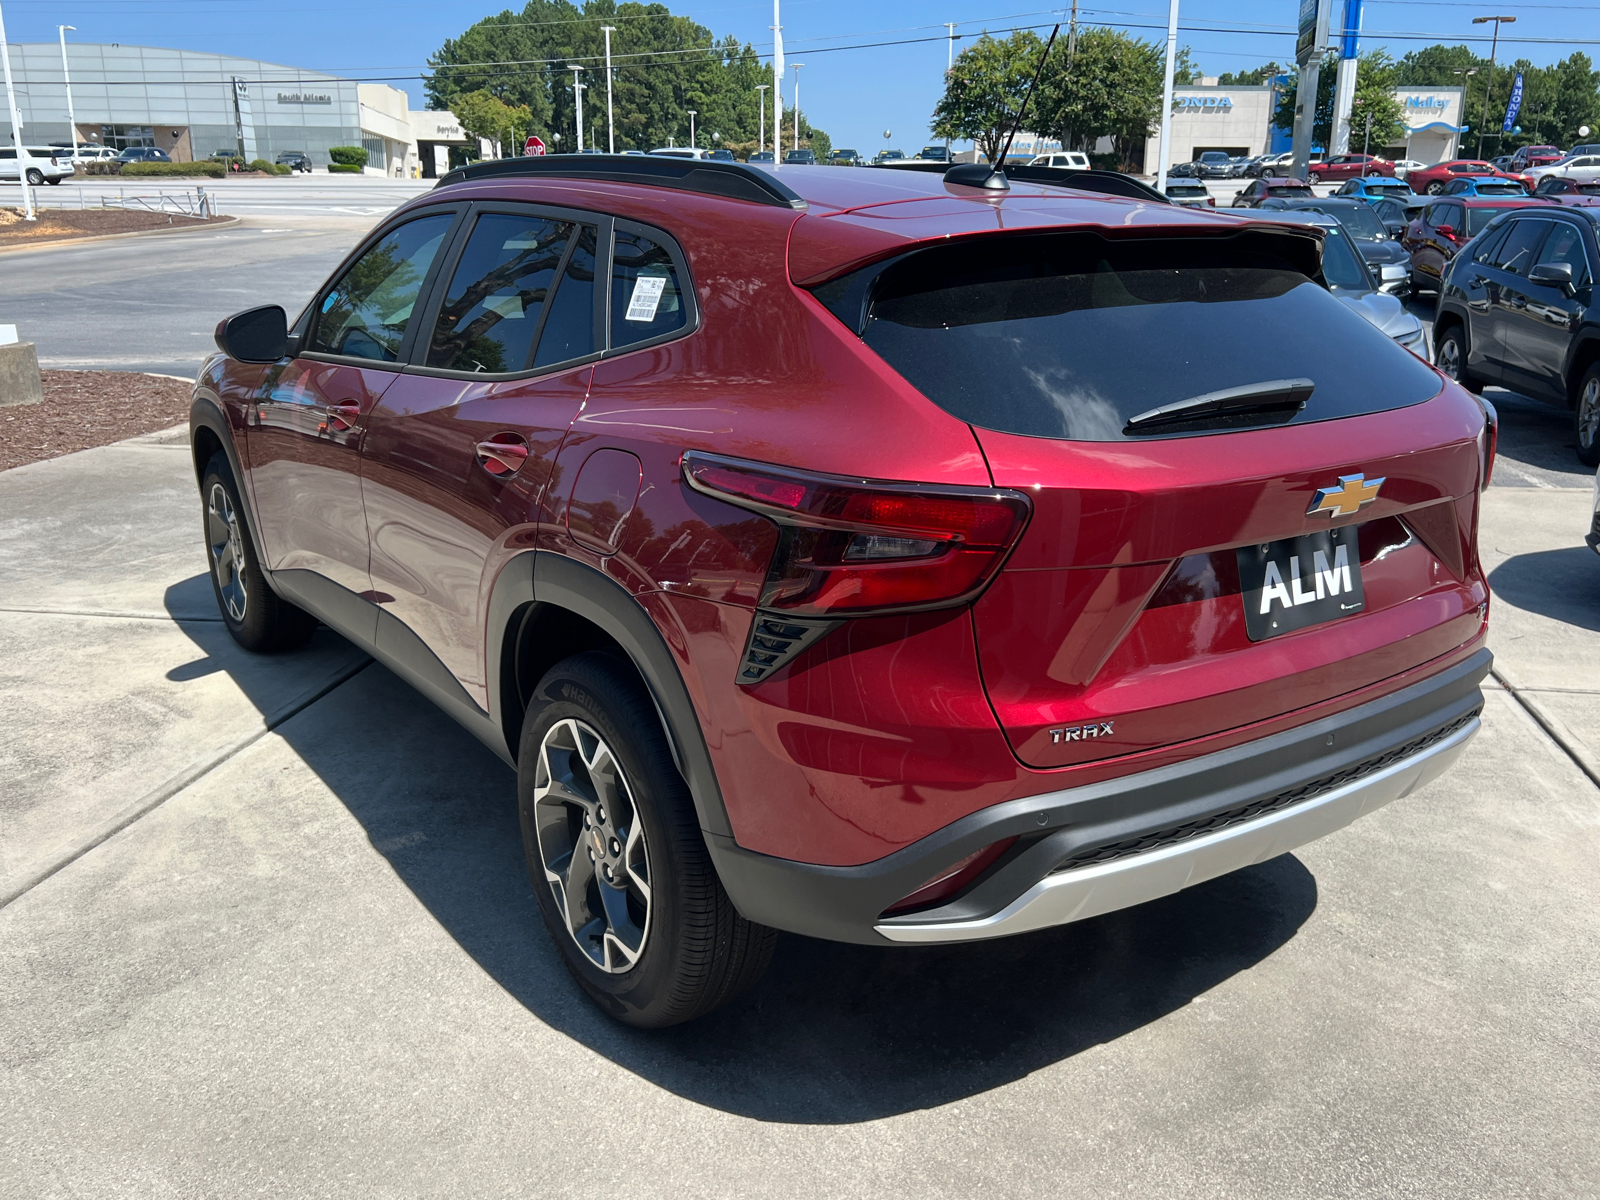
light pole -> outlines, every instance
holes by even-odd
[[[1466,97],[1470,87],[1470,78],[1478,73],[1478,68],[1456,69],[1451,72],[1462,77],[1462,104],[1458,119],[1459,123],[1457,132],[1466,127],[1466,111],[1465,107]],[[1410,131],[1408,126],[1407,149],[1407,157],[1410,158]],[[1459,145],[1455,151],[1459,155]]]
[[[612,62],[611,55],[611,34],[615,31],[615,27],[605,26],[601,28],[605,36],[606,72],[607,113],[608,135],[608,153],[615,154],[614,135]]]
[[[1502,23],[1513,23],[1518,19],[1514,16],[1485,16],[1473,18],[1472,24],[1495,23],[1495,29],[1492,41],[1491,56],[1486,79],[1484,120],[1480,125],[1477,149],[1478,158],[1482,158],[1484,136],[1489,123],[1489,108],[1493,74],[1497,50],[1498,33]]]
[[[794,99],[794,140],[793,149],[798,150],[800,122],[799,81],[799,71],[805,65],[801,63],[793,63],[792,66],[795,73],[793,89]]]
[[[758,90],[759,120],[760,120],[757,153],[764,151],[765,123],[765,91],[770,89],[770,85],[757,85],[755,90]]]
[[[69,120],[70,141],[74,163],[76,161],[78,132],[76,127],[65,38],[65,32],[69,30],[76,31],[76,27],[69,25],[59,25],[58,30],[60,37],[61,50]]]
[[[697,114],[697,110],[686,110],[689,120],[690,130],[691,149],[697,149],[695,127],[695,118]]]
[[[22,161],[21,126],[20,114],[17,105],[2,14],[0,14],[0,64],[3,68],[13,140],[19,162],[19,184],[22,191],[25,219],[31,221],[36,220],[31,188],[26,176],[26,168]]]
[[[1179,0],[1170,0],[1164,76],[1163,96],[1158,145],[1158,169],[1157,190],[1164,194],[1167,183],[1170,145]]]
[[[957,23],[953,22],[943,23],[947,30],[947,61],[946,84],[948,89],[950,75],[953,70],[953,49],[956,38],[955,31]],[[946,156],[946,162],[950,160],[950,150],[951,140],[948,135],[945,140]]]
[[[574,80],[573,84],[575,104],[576,152],[581,154],[583,150],[582,100],[581,93],[584,86],[580,82],[580,73],[585,69],[579,64],[567,64],[567,68],[573,72]]]
[[[782,28],[780,16],[780,0],[773,0],[774,22],[772,29],[774,36],[773,71],[774,113],[773,123],[774,135],[774,166],[780,165],[777,153],[781,146],[781,87],[785,64],[782,37]]]

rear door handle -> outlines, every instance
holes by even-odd
[[[358,403],[347,401],[329,405],[326,410],[325,428],[337,432],[345,431],[351,428],[361,415],[361,409]]]
[[[477,443],[476,452],[479,463],[492,475],[503,477],[513,474],[519,470],[527,459],[529,451],[525,439],[514,433],[501,433],[488,440]]]

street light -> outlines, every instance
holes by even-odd
[[[694,119],[697,114],[697,110],[686,110],[689,119],[690,127],[691,149],[697,148],[696,142],[695,125]]]
[[[1473,18],[1472,24],[1495,22],[1495,28],[1492,44],[1490,61],[1486,79],[1484,121],[1480,124],[1477,151],[1478,158],[1482,159],[1483,149],[1483,141],[1489,120],[1489,110],[1492,81],[1497,49],[1498,34],[1502,23],[1513,23],[1518,19],[1514,16],[1485,16]]]
[[[769,89],[771,85],[757,85],[760,120],[757,153],[764,151],[765,123],[765,91]],[[775,133],[776,131],[776,118],[775,120]]]
[[[613,100],[613,84],[611,50],[611,34],[615,31],[615,27],[605,26],[601,28],[605,36],[606,74],[607,101],[608,153],[615,154],[614,135]]]
[[[567,68],[573,72],[574,76],[573,86],[575,102],[576,152],[581,154],[583,150],[582,103],[581,93],[584,88],[579,79],[580,74],[585,68],[577,64],[567,64]]]
[[[795,73],[794,78],[794,140],[793,149],[798,150],[800,119],[799,84],[799,71],[805,65],[799,62],[791,64]]]
[[[69,25],[59,25],[58,30],[60,37],[64,81],[66,93],[69,121],[70,139],[73,161],[76,161],[78,135],[72,96],[65,38],[65,32],[69,30],[76,31],[76,27]]]

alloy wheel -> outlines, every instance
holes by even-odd
[[[236,622],[243,622],[248,601],[242,533],[235,508],[225,487],[219,483],[213,483],[207,503],[207,529],[212,567],[219,592],[229,615]]]
[[[540,857],[558,912],[575,943],[596,967],[614,975],[632,969],[641,955],[648,935],[651,909],[651,879],[645,833],[627,780],[613,751],[593,728],[579,719],[561,719],[543,737],[535,769],[534,820]]]
[[[1447,336],[1439,343],[1436,364],[1439,370],[1451,379],[1459,382],[1461,375],[1461,359],[1460,344],[1456,338]]]
[[[1577,421],[1577,431],[1580,448],[1586,451],[1591,450],[1600,436],[1600,377],[1591,377],[1586,382],[1579,399]]]

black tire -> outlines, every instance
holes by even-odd
[[[50,185],[59,185],[62,181],[63,177],[59,176],[49,178],[46,182]]]
[[[1439,195],[1443,193],[1444,189],[1444,183],[1435,181],[1427,185],[1426,194],[1431,195]]]
[[[265,578],[256,555],[245,510],[226,455],[218,451],[207,464],[201,482],[202,520],[210,577],[220,613],[230,634],[246,650],[263,653],[283,652],[302,646],[318,627],[315,618],[276,595]]]
[[[1459,324],[1452,324],[1439,336],[1435,348],[1435,366],[1474,395],[1481,393],[1484,385],[1467,373],[1467,344],[1465,332]]]
[[[40,170],[31,168],[26,170],[25,174],[28,185],[36,187],[41,186],[44,182],[44,178]]]
[[[553,666],[540,682],[523,724],[519,752],[519,811],[529,874],[547,928],[565,964],[589,996],[608,1014],[634,1027],[659,1028],[694,1019],[732,1000],[760,979],[771,958],[777,931],[746,921],[733,907],[711,863],[687,786],[676,768],[654,706],[631,664],[608,652],[592,650]],[[568,903],[564,884],[576,874],[582,878],[578,900]],[[594,775],[581,755],[594,750]],[[602,893],[603,879],[622,882]],[[638,883],[648,880],[648,890],[640,900]]]
[[[1317,185],[1321,183],[1321,179],[1318,173],[1314,171],[1308,173],[1308,182],[1312,185]]]
[[[1600,466],[1600,361],[1590,365],[1581,377],[1576,391],[1574,411],[1574,426],[1577,456],[1580,462],[1589,467]]]

